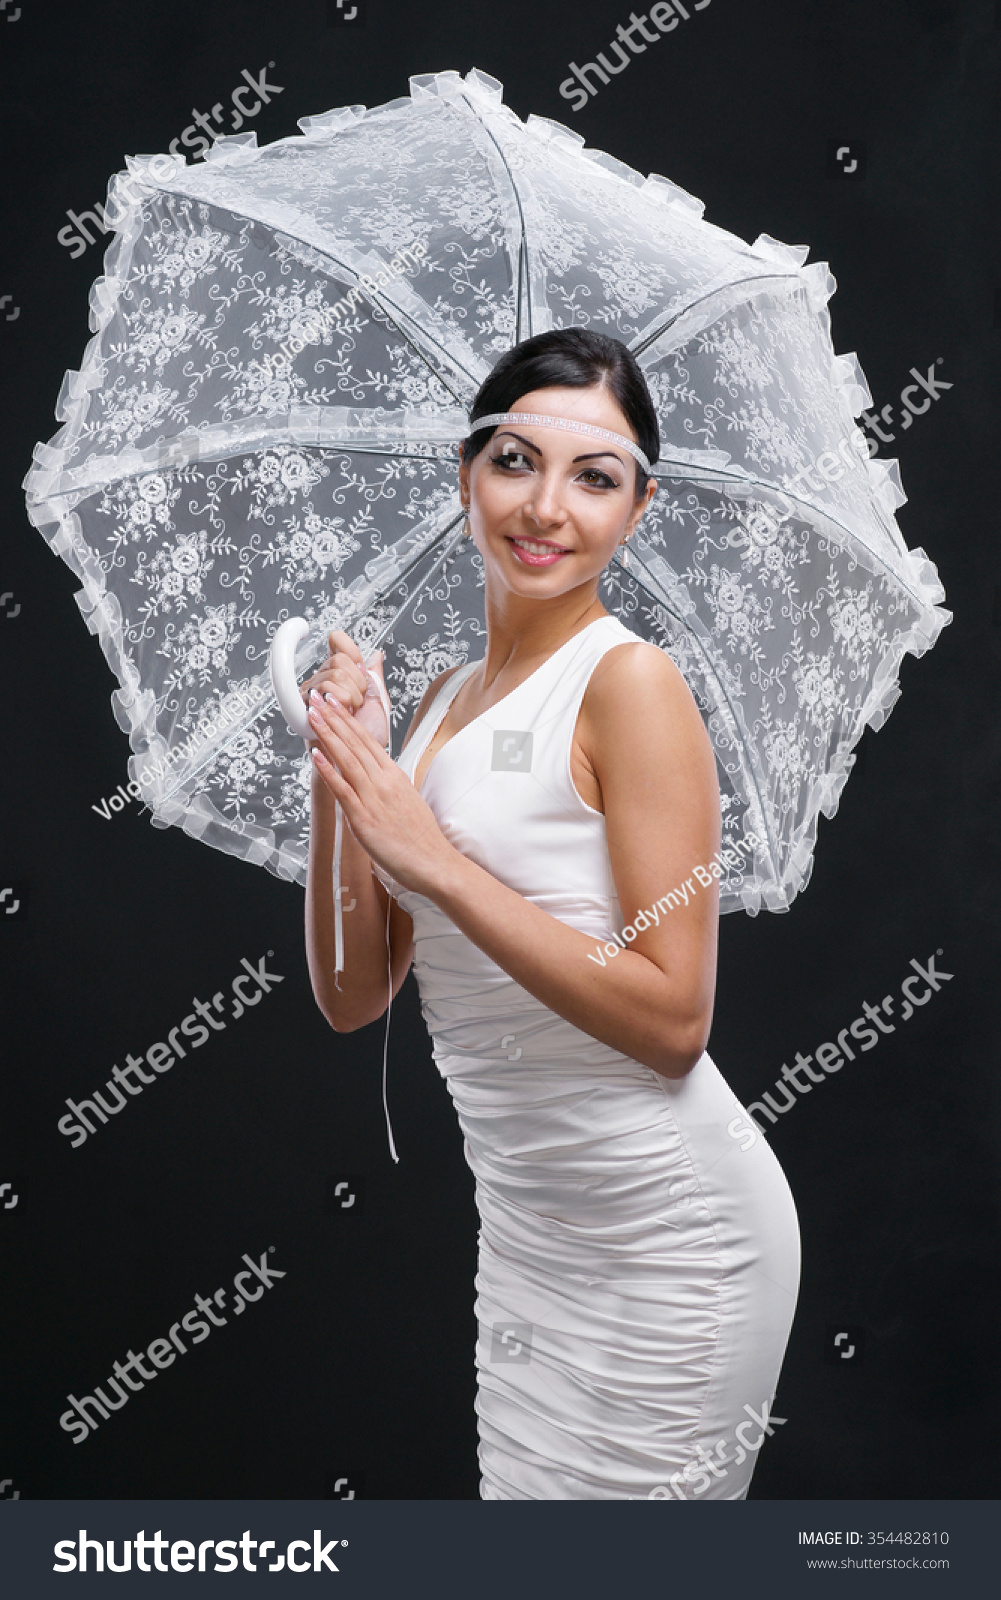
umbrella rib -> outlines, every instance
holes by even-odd
[[[411,320],[407,314],[397,309],[395,314],[386,311],[386,315],[397,329],[401,338],[407,343],[417,356],[460,406],[464,403],[456,390],[435,367],[427,355],[404,328],[401,319]],[[441,354],[445,359],[449,359],[444,348],[434,335],[427,333],[428,340]],[[470,383],[474,386],[476,380],[467,372]],[[373,302],[378,299],[377,295],[372,295]],[[385,303],[381,306],[385,310]]]
[[[496,150],[507,174],[518,210],[521,232],[518,254],[518,275],[515,344],[521,343],[522,298],[523,282],[523,264],[527,267],[527,234],[525,218],[520,194],[501,145],[465,93],[463,98],[486,135],[490,139]],[[527,302],[528,337],[532,336],[531,297],[529,292]]]
[[[417,562],[434,549],[435,545],[442,539],[459,523],[464,519],[465,514],[464,509],[445,526],[436,540],[418,556],[400,574],[401,579],[407,576],[413,569]],[[389,621],[376,635],[373,641],[373,649],[381,646],[382,640],[388,636],[405,610],[413,603],[413,597],[409,595]],[[453,549],[463,535],[460,528],[459,533],[449,542],[438,560],[421,580],[422,586],[428,583],[439,568],[443,567]]]
[[[383,311],[408,345],[454,398],[457,404],[463,405],[460,397],[402,326],[400,319],[413,320],[408,314],[386,297],[374,292],[367,297]],[[244,216],[278,233],[282,233],[324,256],[341,272],[350,275],[357,284],[360,274],[347,263],[341,260],[328,245],[315,242],[287,225],[276,224],[264,217],[254,216],[248,211],[237,212],[228,206],[219,206],[237,216]],[[450,356],[441,342],[428,330],[422,328],[422,333],[445,360],[452,360],[468,379],[473,388],[477,386],[475,377],[455,358]],[[191,195],[181,185],[160,185],[164,192],[179,193],[206,203],[199,194]]]
[[[210,751],[198,764],[190,769],[170,790],[158,797],[158,803],[162,805],[188,786],[243,732],[254,722],[277,706],[277,698],[273,693],[230,725],[229,736],[223,744]],[[465,516],[462,511],[447,523],[444,528],[399,571],[394,587],[405,579],[422,560],[432,553]],[[378,648],[382,641],[390,632],[406,608],[413,603],[413,596],[408,596],[394,615],[375,637],[372,648]],[[455,545],[462,536],[461,531],[448,544],[439,558],[421,581],[422,585],[428,582],[437,570],[447,559]]]
[[[457,404],[462,405],[462,400],[453,387],[435,367],[429,358],[402,325],[403,319],[412,324],[413,318],[389,298],[374,292],[369,295],[370,300],[382,309],[404,340],[455,400]],[[452,360],[454,365],[460,368],[471,384],[476,388],[476,379],[456,358],[449,355],[441,341],[428,329],[422,328],[421,333],[445,361]],[[341,271],[354,276],[357,282],[359,276],[349,264],[340,260],[333,251],[304,238],[300,241],[324,255]],[[280,228],[275,231],[288,233],[290,229]],[[300,235],[290,235],[298,239]]]
[[[616,563],[684,628],[686,636],[698,651],[707,676],[711,676],[717,690],[717,710],[721,703],[725,705],[732,729],[740,730],[742,721],[735,704],[726,690],[716,671],[712,658],[699,636],[687,624],[684,617],[671,602],[639,554],[635,551],[630,555],[628,567],[624,567],[620,556],[614,556]],[[764,822],[773,872],[778,872],[777,850],[771,831],[767,810],[753,763],[747,762],[744,769],[754,788],[760,815]],[[738,749],[747,750],[751,745],[743,735],[736,743]],[[642,579],[637,576],[637,566],[642,574]]]
[[[521,323],[524,280],[526,249],[524,238],[519,248],[518,259],[517,300],[515,344],[521,343]],[[531,306],[528,304],[529,324],[531,329]]]
[[[701,297],[690,302],[671,317],[659,328],[640,343],[628,346],[636,358],[655,343],[680,320],[691,313],[696,308],[705,304],[726,291],[742,287],[746,284],[762,284],[793,280],[799,281],[799,274],[777,274],[773,273],[733,281],[711,290]]]
[[[802,520],[813,528],[822,522],[829,536],[832,530],[843,546],[852,544],[872,559],[882,572],[888,573],[919,609],[924,609],[926,603],[896,566],[892,565],[887,553],[876,548],[859,533],[842,522],[828,510],[780,485],[739,472],[722,468],[708,469],[702,475],[687,462],[684,471],[658,471],[665,463],[662,457],[655,465],[653,476],[670,481],[689,481],[709,486],[719,484],[738,484],[758,490],[768,496],[792,502]]]
[[[228,448],[215,448],[202,453],[197,451],[189,457],[178,457],[165,461],[161,456],[84,482],[63,484],[38,499],[41,504],[45,503],[57,495],[74,508],[92,496],[118,484],[157,471],[169,472],[179,467],[200,463],[208,464],[231,460],[239,456],[269,451],[283,445],[303,445],[303,441],[287,434],[280,434],[276,431],[256,441],[236,441]],[[304,447],[335,452],[386,457],[401,461],[411,460],[421,462],[449,458],[429,456],[426,452],[373,441],[346,440],[342,443],[333,439],[320,442],[306,441]],[[427,440],[428,445],[451,444],[450,440]],[[163,445],[147,447],[152,451],[161,451],[168,441],[163,441]]]

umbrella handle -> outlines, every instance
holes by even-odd
[[[309,630],[309,623],[301,617],[292,617],[280,625],[272,641],[269,654],[269,663],[272,686],[282,712],[290,729],[309,743],[314,736],[308,716],[308,710],[301,697],[295,671],[295,655],[296,647]],[[366,671],[379,691],[391,738],[391,709],[385,690],[374,673],[367,666]]]
[[[292,617],[279,626],[272,641],[269,654],[270,675],[275,695],[289,728],[308,742],[312,736],[307,709],[299,692],[294,663],[296,647],[309,630],[309,623],[303,617]]]

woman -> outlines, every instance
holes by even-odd
[[[721,845],[721,818],[713,749],[685,680],[666,654],[609,615],[597,596],[600,577],[616,548],[629,540],[657,488],[647,469],[660,453],[656,416],[640,370],[623,344],[589,330],[550,331],[514,347],[494,368],[475,401],[458,479],[485,573],[486,655],[431,682],[395,764],[386,752],[386,720],[355,645],[342,633],[331,634],[331,659],[304,687],[315,736],[307,916],[308,963],[317,1003],[336,1031],[352,1031],[380,1017],[413,963],[437,1063],[456,1105],[481,1220],[476,1288],[480,1495],[487,1499],[744,1498],[764,1433],[799,1290],[799,1237],[793,1200],[777,1160],[762,1138],[732,1133],[743,1110],[706,1052],[716,983],[718,895],[694,874]],[[332,841],[335,798],[345,816],[341,877],[353,898],[341,987],[333,983]],[[685,881],[692,892],[659,911],[656,903]]]

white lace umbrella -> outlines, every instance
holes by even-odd
[[[482,654],[484,632],[481,558],[460,535],[456,450],[477,387],[510,344],[551,327],[590,326],[625,341],[641,362],[661,421],[660,489],[622,564],[612,561],[600,595],[630,628],[670,652],[699,700],[717,756],[727,845],[755,835],[762,847],[733,853],[720,885],[722,910],[784,909],[808,880],[819,811],[832,816],[864,726],[879,727],[896,697],[901,656],[924,653],[950,618],[934,566],[904,543],[893,512],[904,500],[895,464],[871,460],[854,418],[871,400],[855,356],[834,356],[827,305],[836,284],[825,265],[762,234],[752,246],[702,220],[702,205],[661,176],[641,176],[546,118],[522,122],[502,104],[501,85],[477,71],[413,78],[409,97],[369,110],[357,105],[301,121],[303,133],[258,151],[253,133],[221,140],[198,167],[168,156],[134,158],[109,187],[121,221],[91,296],[93,336],[80,371],[67,373],[56,411],[64,424],[25,478],[30,518],[83,582],[76,599],[120,683],[112,707],[135,752],[128,765],[158,826],[172,826],[302,883],[308,857],[309,758],[275,703],[267,651],[279,624],[299,614],[310,624],[295,660],[300,675],[324,659],[329,629],[346,628],[365,651],[384,645],[396,747],[427,684],[444,668]]]

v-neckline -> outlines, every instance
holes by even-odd
[[[418,791],[422,796],[433,767],[441,754],[463,733],[490,712],[494,711],[553,661],[570,643],[579,638],[598,623],[609,620],[611,613],[606,613],[572,635],[511,690],[452,734],[431,758]],[[462,685],[468,678],[461,667],[455,674],[449,685],[454,691],[446,699],[440,715],[435,722],[414,763],[414,775],[420,761],[444,720]],[[480,664],[482,660],[465,664],[471,669]]]

